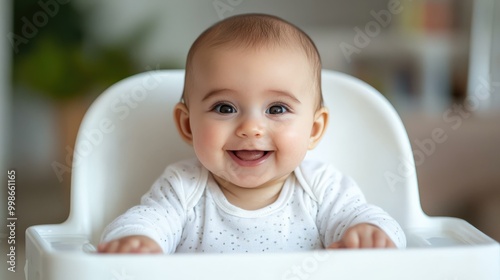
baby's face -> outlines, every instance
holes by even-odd
[[[192,136],[192,143],[196,154],[202,164],[213,173],[218,181],[223,180],[241,187],[250,188],[281,182],[300,164],[309,148],[314,146],[311,134],[318,134],[315,123],[318,93],[314,92],[312,68],[305,55],[299,51],[280,48],[262,48],[258,50],[251,50],[240,48],[216,48],[199,51],[194,58],[189,90],[186,97],[189,111],[189,120]]]

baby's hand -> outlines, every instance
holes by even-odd
[[[101,253],[162,253],[162,249],[155,241],[148,237],[139,235],[125,237],[105,243],[98,244],[98,252]]]
[[[388,236],[379,228],[373,225],[364,223],[362,224],[358,224],[348,229],[344,234],[341,240],[333,243],[327,248],[331,249],[341,249],[364,248],[395,248],[396,246]]]

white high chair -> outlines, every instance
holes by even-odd
[[[381,206],[400,222],[407,236],[408,248],[400,250],[327,250],[292,253],[238,254],[114,255],[94,253],[104,226],[139,200],[169,163],[194,155],[191,148],[180,140],[172,120],[172,109],[182,93],[184,70],[162,70],[139,74],[121,81],[104,92],[89,109],[81,125],[75,150],[72,179],[71,208],[68,220],[61,224],[32,226],[26,230],[26,275],[29,280],[85,280],[180,279],[364,279],[500,279],[500,245],[463,220],[445,217],[427,217],[420,208],[415,166],[409,141],[401,121],[394,109],[376,90],[356,78],[340,73],[323,70],[322,81],[324,100],[330,111],[331,117],[327,133],[319,146],[306,156],[331,162],[343,172],[352,176],[362,188],[369,202]]]

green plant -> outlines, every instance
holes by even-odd
[[[84,15],[74,9],[72,3],[56,6],[59,2],[53,1],[52,12],[41,6],[40,1],[34,0],[14,1],[14,33],[17,40],[13,46],[14,54],[14,85],[21,85],[52,99],[61,100],[69,99],[90,92],[95,89],[99,90],[112,84],[117,81],[136,72],[128,55],[126,47],[119,49],[105,48],[94,44],[85,38],[84,25]],[[45,12],[46,17],[40,17]],[[26,34],[29,30],[30,34]]]

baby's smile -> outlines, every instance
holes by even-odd
[[[242,166],[255,166],[259,165],[265,161],[273,152],[274,151],[258,150],[228,150],[228,152],[232,159],[237,163]]]

